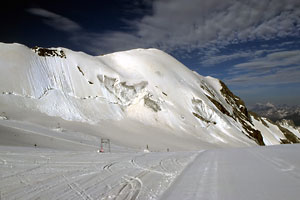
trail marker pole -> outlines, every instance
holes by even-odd
[[[111,152],[110,139],[107,139],[101,138],[100,152],[103,153],[104,153],[105,149],[104,150],[104,146],[108,148],[108,152],[110,153]]]

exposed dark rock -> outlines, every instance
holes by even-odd
[[[261,118],[259,117],[257,113],[250,111],[249,110],[249,114],[255,118],[253,119],[257,119],[255,120],[260,121]]]
[[[144,102],[145,106],[149,107],[151,109],[156,112],[161,111],[161,109],[159,105],[158,106],[157,102],[152,99],[151,100],[151,95],[147,94],[149,95],[145,95],[144,98]]]
[[[278,124],[277,123],[278,128],[282,131],[280,132],[283,132],[285,136],[286,137],[285,142],[294,143],[300,143],[300,138],[299,138],[290,131],[287,129],[283,127]],[[282,142],[282,139],[281,140]]]
[[[230,104],[233,108],[234,115],[236,115],[236,117],[242,118],[248,121],[251,121],[249,114],[244,102],[237,96],[233,94],[225,84],[221,80],[220,83],[222,87],[220,91],[221,91],[221,93],[225,98],[226,102]]]
[[[294,121],[289,119],[281,119],[283,120],[278,120],[277,119],[276,124],[282,125],[286,125],[290,126],[294,128],[297,128],[295,125]]]
[[[275,123],[269,119],[267,117],[266,119],[267,121],[272,124],[278,127],[282,133],[283,133],[286,138],[282,138],[280,139],[283,145],[284,144],[289,144],[296,143],[300,143],[300,138],[293,134],[292,132],[285,128],[281,126],[280,122]]]
[[[288,140],[286,139],[280,139],[282,145],[283,144],[290,144],[292,143]]]
[[[222,107],[224,106],[216,100],[207,95],[206,95],[209,99],[222,113],[227,115],[231,117],[232,117],[228,111],[227,112],[226,108]]]
[[[192,112],[193,115],[199,119],[207,123],[211,123],[216,124],[216,122],[208,120],[204,118],[198,114],[194,112]]]
[[[268,125],[261,117],[261,121],[265,127],[266,126],[268,128],[270,127]]]
[[[262,124],[268,128],[269,128],[269,127],[265,120],[261,118],[261,117],[257,115],[257,113],[251,111],[247,112],[249,113],[249,115],[253,116],[256,120],[262,122]]]
[[[253,124],[252,123],[251,118],[246,107],[244,103],[238,96],[234,95],[222,81],[220,81],[220,83],[222,87],[220,91],[221,93],[224,97],[226,101],[233,109],[233,115],[230,115],[228,111],[217,101],[209,97],[211,100],[219,109],[221,111],[225,114],[231,117],[236,121],[239,121],[242,125],[243,128],[257,144],[261,145],[265,145],[263,141],[263,138],[260,131],[253,128]]]
[[[80,67],[81,66],[77,66],[78,69],[80,73],[84,76],[84,73]]]
[[[63,50],[51,49],[39,47],[36,46],[31,49],[40,56],[47,57],[45,56],[54,57],[56,56],[62,58],[66,58],[66,56]]]
[[[255,129],[245,121],[239,118],[238,117],[239,122],[243,125],[242,126],[247,133],[251,136],[251,140],[252,138],[257,144],[261,145],[265,145],[263,141],[263,138],[260,131]]]
[[[214,91],[210,88],[207,86],[205,82],[201,82],[201,83],[200,87],[204,90],[208,92],[212,97],[215,97]]]

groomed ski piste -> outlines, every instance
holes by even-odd
[[[193,72],[164,52],[154,49],[140,49],[94,57],[62,48],[29,48],[19,44],[0,44],[0,199],[175,199],[206,199],[229,199],[281,199],[298,200],[300,195],[300,145],[283,143],[296,143],[299,139],[299,130],[284,125],[279,126],[266,119],[249,113],[241,100],[230,92],[226,86],[218,80],[211,77],[205,77]],[[110,150],[105,145],[103,154],[99,152],[102,139],[109,139],[111,143]],[[261,147],[257,145],[270,145]]]
[[[263,200],[268,199],[286,199],[295,200],[299,199],[300,175],[300,160],[299,155],[300,145],[295,144],[291,145],[277,145],[269,147],[257,147],[222,149],[180,152],[157,152],[99,153],[95,151],[80,150],[76,151],[57,150],[42,148],[7,146],[0,146],[0,177],[1,199],[163,199],[178,200],[187,199],[191,200],[198,199],[259,199]]]

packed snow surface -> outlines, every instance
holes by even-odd
[[[95,152],[81,152],[59,151],[22,148],[0,147],[0,184],[1,198],[6,199],[157,199],[161,194],[181,171],[194,157],[195,153],[136,153],[102,154]]]
[[[252,199],[263,200],[269,199],[276,200],[285,199],[294,200],[299,199],[300,191],[299,192],[300,182],[300,154],[299,156],[300,145],[286,145],[280,146],[254,148],[232,149],[224,149],[210,150],[198,153],[196,159],[181,173],[168,190],[163,195],[161,199],[179,200],[182,199],[188,200],[201,199],[218,200],[216,199],[229,200],[235,199],[254,200]]]
[[[300,145],[284,145],[280,146],[209,150],[196,152],[167,152],[145,153],[141,152],[133,153],[101,153],[86,151],[75,152],[71,151],[60,151],[19,147],[0,147],[0,194],[2,199],[139,199],[143,200],[150,199],[193,200],[197,199],[228,200],[236,199],[263,200],[269,199],[276,200],[288,199],[293,200],[299,199],[300,191],[300,162]]]

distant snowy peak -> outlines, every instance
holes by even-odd
[[[138,49],[99,56],[91,56],[81,52],[76,52],[63,48],[49,48],[35,47],[31,49],[19,44],[2,44],[0,46],[0,91],[0,105],[9,105],[17,107],[21,110],[25,108],[43,113],[50,116],[57,116],[67,120],[91,123],[98,123],[104,120],[133,120],[169,133],[177,137],[191,136],[202,142],[223,146],[242,146],[287,143],[293,143],[298,141],[297,136],[293,139],[290,133],[265,119],[261,118],[250,113],[241,99],[232,93],[222,81],[211,77],[204,77],[190,70],[176,59],[162,51],[155,49]]]
[[[261,116],[269,118],[274,121],[285,119],[292,120],[295,124],[296,126],[300,126],[300,106],[291,106],[283,104],[284,105],[275,105],[271,103],[265,103],[267,104],[260,103],[258,103],[251,107],[251,110],[257,113]]]
[[[291,120],[285,119],[283,119],[279,121],[276,121],[277,124],[284,126],[290,126],[294,128],[296,128],[296,127],[293,121]]]

